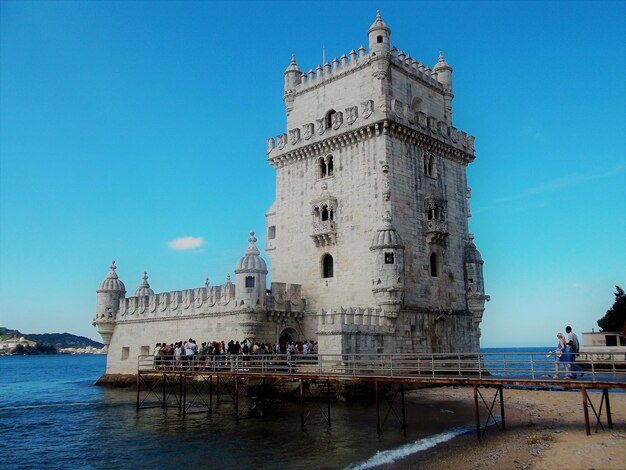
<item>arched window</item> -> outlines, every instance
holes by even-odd
[[[327,221],[329,218],[329,212],[327,206],[323,206],[321,216],[321,220],[323,221]]]
[[[331,110],[327,112],[325,120],[326,129],[328,129],[332,128],[332,117],[336,112],[336,111],[331,109]]]
[[[322,157],[320,157],[318,161],[319,169],[319,177],[322,178],[326,177],[327,175],[327,166],[324,158]]]
[[[332,256],[329,254],[325,254],[322,260],[322,272],[323,278],[330,278],[334,277],[334,264]]]
[[[327,174],[328,176],[332,176],[333,174],[333,156],[328,154],[327,159],[326,165],[327,169]]]
[[[438,265],[437,254],[435,253],[431,253],[430,258],[430,273],[431,277],[438,277]]]

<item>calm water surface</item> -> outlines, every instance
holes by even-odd
[[[332,403],[332,427],[326,425],[320,412],[314,408],[304,432],[300,429],[299,403],[272,404],[262,419],[244,403],[240,405],[242,419],[234,421],[232,404],[223,397],[212,415],[204,413],[180,417],[177,409],[164,410],[159,408],[135,412],[136,392],[93,386],[104,370],[106,357],[95,355],[22,356],[0,357],[0,467],[8,469],[23,468],[170,468],[174,464],[196,469],[205,467],[234,468],[302,469],[366,468],[431,445],[471,428],[473,411],[448,403],[444,405],[429,403],[407,405],[407,437],[403,436],[392,413],[379,440],[376,435],[373,403]]]

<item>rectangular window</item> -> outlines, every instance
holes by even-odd
[[[248,288],[254,288],[255,286],[255,280],[253,276],[246,276],[245,281],[245,287]]]
[[[385,264],[394,264],[394,253],[385,253]]]
[[[148,346],[141,346],[140,353],[140,355],[144,356],[149,355],[150,355],[150,347]]]
[[[122,347],[121,358],[123,360],[127,360],[129,356],[129,347]]]
[[[276,228],[275,226],[271,226],[269,227],[268,228],[268,239],[275,239],[276,233]]]

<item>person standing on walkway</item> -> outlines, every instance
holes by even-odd
[[[555,373],[554,378],[559,378],[560,368],[560,364],[562,364],[564,368],[566,374],[565,378],[570,378],[569,373],[569,368],[567,362],[567,357],[566,350],[567,348],[565,340],[562,333],[558,332],[557,337],[558,341],[557,348],[551,352],[556,355],[555,369]]]
[[[578,339],[576,335],[572,330],[571,326],[566,326],[565,330],[567,335],[568,356],[568,360],[571,374],[573,378],[577,378],[576,372],[580,372],[581,377],[584,375],[582,367],[576,363],[577,356],[579,352],[579,343]]]

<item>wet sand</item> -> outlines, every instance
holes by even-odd
[[[605,431],[595,432],[595,418],[590,408],[590,415],[592,435],[586,436],[581,392],[509,390],[504,389],[506,430],[501,432],[494,425],[488,428],[483,440],[478,441],[475,432],[468,433],[432,448],[379,468],[400,469],[430,469],[463,470],[488,468],[503,469],[626,469],[626,393],[610,393],[610,401],[614,428],[608,429],[604,411],[602,415]],[[473,393],[470,387],[413,390],[410,394],[410,400],[438,402],[444,408],[447,403],[460,402],[473,409]],[[592,400],[597,410],[601,394],[593,393]],[[488,388],[485,398],[489,403],[495,392]],[[481,420],[486,420],[486,408],[481,410]],[[496,404],[495,412],[499,413],[499,408]]]

